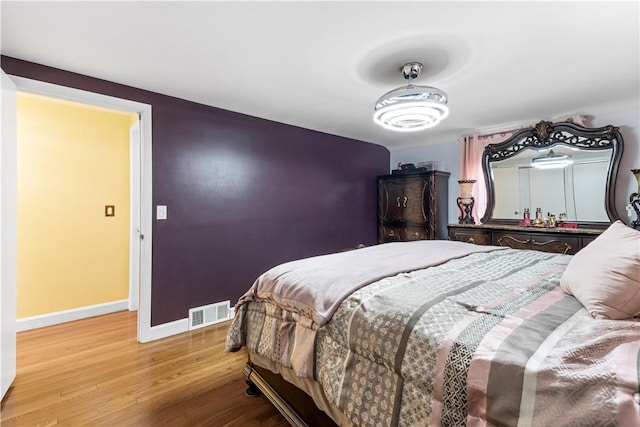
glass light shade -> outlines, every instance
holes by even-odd
[[[470,200],[473,196],[473,189],[475,185],[476,181],[477,180],[459,180],[459,188],[460,198],[464,200]]]
[[[638,194],[640,194],[640,169],[632,169],[631,171],[634,175],[637,181],[638,185]]]
[[[375,122],[384,128],[396,131],[406,132],[419,131],[435,126],[448,116],[449,110],[447,103],[447,94],[436,88],[425,86],[410,85],[392,90],[380,97],[376,103],[373,117]]]

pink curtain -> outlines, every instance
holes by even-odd
[[[460,180],[470,180],[474,179],[477,181],[473,191],[473,196],[475,201],[472,215],[478,224],[486,211],[487,198],[486,185],[482,168],[482,157],[485,147],[490,144],[496,144],[507,140],[516,131],[508,131],[508,132],[486,135],[478,135],[466,136],[460,139],[461,145],[461,166],[460,164],[461,175]]]
[[[522,128],[491,134],[466,136],[460,139],[461,144],[460,167],[461,174],[460,180],[470,180],[475,179],[477,182],[473,191],[473,196],[475,200],[473,211],[472,213],[476,223],[480,223],[480,219],[484,216],[486,210],[487,198],[486,185],[482,168],[482,156],[485,147],[490,144],[497,144],[505,141]],[[552,119],[552,122],[568,121],[585,127],[585,116],[573,116],[568,118]]]

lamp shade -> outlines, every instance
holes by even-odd
[[[438,89],[426,86],[409,85],[405,87],[397,88],[383,95],[376,103],[374,115],[374,121],[383,127],[395,131],[405,132],[420,131],[435,126],[448,116],[447,95]]]
[[[473,196],[473,189],[477,181],[475,180],[460,180],[458,181],[459,185],[459,190],[460,198],[464,200],[468,200],[472,198]]]
[[[373,116],[374,122],[387,129],[402,132],[410,132],[423,130],[435,126],[448,116],[449,112],[448,104],[448,97],[446,93],[434,87],[415,85],[411,84],[411,80],[417,77],[422,69],[422,64],[415,62],[405,64],[402,69],[403,77],[409,81],[407,86],[397,88],[382,95],[376,102]]]

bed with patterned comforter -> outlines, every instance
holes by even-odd
[[[227,351],[237,351],[244,345],[248,350],[319,384],[325,398],[356,426],[485,426],[578,426],[640,426],[639,404],[640,319],[622,320],[594,319],[577,299],[561,290],[558,282],[571,256],[451,242],[424,241],[383,245],[284,264],[264,274],[240,300],[227,339]],[[350,290],[341,279],[344,269],[366,270],[367,262],[375,273],[360,279]],[[400,272],[382,265],[385,259],[407,258],[406,251],[425,259],[423,268],[414,256]],[[288,277],[294,277],[293,290],[287,290]],[[338,294],[326,290],[334,280]]]

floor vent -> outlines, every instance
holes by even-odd
[[[204,306],[193,308],[189,310],[189,330],[193,330],[213,324],[231,319],[233,316],[233,311],[230,306],[230,300]]]

